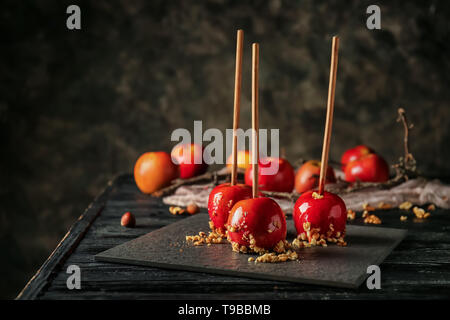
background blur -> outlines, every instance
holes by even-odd
[[[70,226],[112,177],[121,172],[131,172],[138,155],[149,150],[169,150],[175,144],[170,141],[171,131],[179,127],[192,129],[194,120],[203,120],[203,128],[231,128],[232,122],[235,41],[237,28],[245,29],[245,47],[241,125],[250,128],[250,82],[251,42],[260,42],[260,127],[280,128],[280,140],[289,160],[320,157],[329,73],[331,35],[338,34],[341,39],[331,157],[337,160],[345,149],[361,143],[371,145],[391,163],[401,155],[403,132],[400,124],[395,122],[397,106],[404,107],[415,126],[411,139],[411,147],[423,174],[444,178],[450,176],[449,148],[450,10],[448,1],[292,1],[282,0],[260,1],[217,0],[213,1],[56,1],[22,1],[9,0],[1,2],[0,117],[1,149],[0,172],[0,298],[13,298],[44,261]],[[81,6],[82,31],[69,31],[66,27],[66,8],[70,3]],[[366,27],[366,7],[377,3],[381,8],[381,30],[370,31]]]

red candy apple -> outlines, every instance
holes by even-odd
[[[317,160],[309,160],[302,165],[297,172],[295,178],[295,188],[296,192],[301,193],[311,190],[317,187],[319,183],[320,169],[321,162]],[[325,183],[335,183],[336,181],[335,174],[333,168],[328,166],[327,170],[326,179]]]
[[[179,167],[180,174],[180,178],[185,179],[193,177],[199,175],[203,173],[207,170],[208,165],[203,161],[203,147],[199,145],[195,144],[185,144],[181,145],[178,145],[174,147],[171,153],[172,158]],[[197,154],[202,163],[195,163],[195,157]]]
[[[342,199],[337,195],[329,192],[324,192],[322,196],[316,192],[310,191],[301,195],[296,202],[294,207],[293,218],[297,233],[299,236],[303,233],[308,234],[304,227],[308,225],[310,230],[317,229],[320,235],[323,235],[327,238],[336,238],[343,237],[345,233],[347,214],[346,206]],[[309,225],[304,224],[309,222]]]
[[[295,175],[294,171],[292,167],[288,161],[282,158],[265,158],[264,161],[259,161],[258,178],[259,190],[269,191],[284,192],[291,192],[294,186],[295,179]],[[273,161],[278,161],[278,170],[275,174],[271,175],[266,175],[261,172],[262,168],[266,168],[268,169]],[[245,173],[245,183],[250,186],[252,186],[253,180],[253,171],[252,167],[248,167]]]
[[[252,188],[243,184],[238,184],[233,186],[227,183],[216,186],[210,193],[208,201],[208,211],[213,229],[220,234],[225,234],[226,224],[231,210],[238,201],[251,198],[252,194]]]
[[[272,199],[265,197],[261,197],[238,201],[232,209],[227,222],[229,240],[234,243],[250,248],[256,251],[263,249],[267,250],[272,249],[281,241],[285,240],[287,231],[286,224],[286,219],[284,214],[279,205]]]
[[[372,153],[350,162],[346,166],[345,171],[345,180],[349,182],[354,182],[358,180],[366,182],[383,182],[389,180],[389,166],[383,158],[376,154]]]

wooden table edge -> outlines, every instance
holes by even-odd
[[[84,212],[71,227],[48,258],[46,260],[25,286],[15,299],[18,300],[29,300],[36,299],[45,287],[50,284],[52,272],[59,266],[61,266],[69,255],[77,246],[83,238],[89,228],[102,211],[110,194],[114,187],[121,178],[129,175],[125,173],[120,173],[108,182],[107,186],[100,195],[97,196]]]

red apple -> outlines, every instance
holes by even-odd
[[[261,249],[268,250],[272,249],[281,241],[285,240],[287,231],[285,215],[278,204],[272,199],[265,197],[260,197],[239,201],[234,205],[228,218],[227,224],[229,240],[232,242],[255,250]]]
[[[317,187],[319,182],[320,170],[321,162],[317,160],[309,160],[302,165],[297,172],[295,178],[295,188],[298,193],[302,193],[313,189]],[[328,166],[327,169],[326,179],[325,183],[335,183],[336,181],[335,175],[334,171],[332,167]]]
[[[292,167],[288,161],[282,158],[265,158],[264,160],[259,162],[259,166],[258,170],[259,172],[258,179],[259,189],[264,191],[287,192],[292,192],[294,185],[295,179],[295,175],[294,171]],[[278,161],[278,170],[275,174],[271,175],[262,174],[261,170],[265,167],[268,169],[273,161]],[[245,173],[245,183],[251,187],[253,183],[253,171],[252,167],[248,167]]]
[[[301,195],[296,202],[294,207],[293,218],[297,233],[299,236],[303,233],[307,234],[307,230],[304,229],[305,223],[309,223],[310,229],[319,229],[318,233],[325,236],[325,238],[338,238],[345,235],[346,222],[347,218],[347,210],[344,202],[338,195],[328,192],[324,192],[322,196],[316,192],[310,191]]]
[[[212,229],[221,234],[225,234],[225,225],[228,219],[229,214],[234,205],[241,200],[252,198],[252,188],[243,184],[239,184],[232,186],[228,183],[227,183],[216,186],[210,193],[208,201],[208,211],[212,224]]]
[[[178,145],[174,147],[171,153],[172,158],[179,167],[180,174],[180,178],[185,179],[193,177],[201,174],[207,171],[208,165],[204,162],[203,157],[203,147],[199,145],[195,144],[185,144],[181,145]],[[197,153],[201,159],[201,163],[195,163],[194,161]]]
[[[363,145],[359,145],[355,147],[347,150],[348,151],[345,151],[341,158],[342,171],[345,171],[345,166],[346,168],[347,163],[351,162],[371,153],[375,153],[372,149],[367,146]]]
[[[389,167],[385,160],[380,156],[374,153],[362,157],[357,160],[352,161],[347,164],[345,170],[345,180],[349,182],[353,182],[358,180],[365,182],[383,182],[389,180]]]

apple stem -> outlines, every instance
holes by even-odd
[[[332,47],[331,62],[330,71],[329,86],[327,104],[327,109],[325,129],[323,144],[321,163],[319,183],[319,194],[323,194],[325,184],[327,167],[328,163],[328,159],[331,136],[333,116],[335,95],[336,79],[338,59],[339,38],[335,35],[332,39]]]
[[[242,67],[243,45],[243,40],[244,32],[240,28],[237,32],[236,59],[235,74],[234,100],[233,130],[232,153],[232,159],[231,182],[232,186],[236,184],[237,182],[237,136],[236,132],[238,128],[239,124],[240,109],[240,105],[242,74]]]
[[[258,107],[258,84],[259,62],[259,43],[253,43],[252,48],[252,166],[253,176],[252,193],[254,199],[258,196],[258,174],[259,152],[259,130]]]

